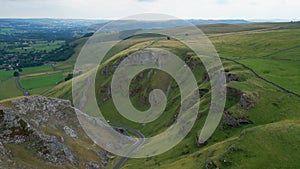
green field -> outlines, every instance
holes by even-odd
[[[300,29],[288,29],[286,30],[263,31],[255,32],[250,32],[238,34],[231,34],[227,35],[227,34],[220,36],[209,36],[216,48],[220,56],[234,58],[245,58],[260,57],[264,57],[274,53],[288,49],[299,45],[300,39]]]
[[[250,59],[246,60],[240,60],[238,61],[250,67],[260,74],[262,76],[267,79],[280,85],[283,87],[300,94],[300,61],[292,61],[280,60],[260,59]]]
[[[13,47],[13,49],[9,49],[6,51],[10,52],[14,52],[13,53],[17,52],[24,53],[28,53],[32,51],[44,51],[48,52],[56,49],[60,47],[65,44],[65,41],[61,40],[56,40],[58,41],[50,41],[52,42],[44,41],[36,41],[33,43],[23,43],[23,45],[27,45],[27,47],[20,48],[13,44],[2,44],[2,49],[4,46],[8,46]]]
[[[43,41],[37,41],[36,43],[31,45],[32,47],[32,49],[34,49],[38,51],[42,51],[46,50],[48,52],[50,51],[58,48],[65,44],[65,41],[55,41],[51,42]]]
[[[75,48],[76,52],[72,57],[67,60],[63,62],[59,62],[57,65],[53,66],[47,65],[31,67],[22,68],[22,72],[20,72],[21,86],[29,90],[30,94],[34,95],[35,94],[41,94],[50,89],[54,87],[59,82],[63,81],[65,77],[73,71],[73,67],[76,61],[77,56],[79,53],[81,48],[87,39],[85,38],[77,40],[77,41],[73,42],[79,44],[79,46]],[[0,81],[12,77],[14,71],[8,71],[0,70]],[[8,92],[12,94],[5,96],[3,94],[3,98],[8,98],[7,96],[13,97],[21,95],[15,92]],[[65,41],[55,41],[56,44],[59,45]],[[4,83],[0,82],[0,85],[4,87],[4,86],[8,84],[9,83]],[[42,47],[46,45],[40,45],[36,44],[37,46],[35,47],[40,47],[42,51]]]
[[[12,71],[0,70],[0,81],[3,80],[8,79],[8,78],[13,76],[14,71]]]
[[[51,74],[47,75],[37,76],[30,77],[30,76],[23,78],[21,76],[21,83],[24,88],[29,89],[40,88],[49,86],[53,86],[62,81],[64,77],[62,73],[58,73],[56,74]]]
[[[22,91],[19,90],[16,85],[16,79],[14,78],[12,78],[10,79],[0,83],[0,100],[11,98],[19,96],[22,96],[23,95]]]
[[[45,66],[41,66],[31,67],[23,68],[23,72],[22,70],[21,75],[37,73],[52,71],[53,70],[52,66],[48,65],[43,65]]]

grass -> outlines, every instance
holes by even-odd
[[[50,51],[58,48],[65,44],[65,41],[61,40],[57,40],[57,41],[50,42],[44,41],[37,41],[36,44],[33,44],[31,45],[33,49],[37,50],[38,51],[42,51],[46,50],[48,52]]]
[[[59,73],[55,73],[57,74],[51,74],[47,75],[37,76],[21,78],[21,83],[24,88],[29,89],[40,88],[44,87],[51,86],[55,85],[63,80],[64,77],[63,74]]]
[[[31,74],[35,73],[48,72],[53,70],[52,66],[48,65],[45,65],[41,66],[31,67],[23,68],[23,72],[22,70],[21,75]]]
[[[297,144],[300,140],[300,125],[299,121],[286,120],[280,122],[257,127],[247,130],[243,136],[235,143],[231,147],[235,148],[235,151],[226,153],[224,157],[229,165],[223,164],[223,168],[286,168],[288,165],[288,168],[299,168],[300,164],[296,157],[298,156],[300,146]]]
[[[249,59],[247,60],[242,60],[238,61],[252,68],[262,76],[269,80],[278,84],[282,86],[283,87],[300,94],[300,61],[293,61],[279,60],[259,59]]]
[[[43,95],[43,93],[53,88],[53,86],[47,86],[45,87],[36,88],[29,90],[29,91],[31,95]]]
[[[286,30],[278,30],[270,31],[254,32],[238,34],[232,34],[220,36],[210,36],[211,40],[215,46],[220,56],[228,57],[233,58],[240,58],[259,57],[263,57],[278,51],[285,50],[299,44],[300,38],[300,29],[288,29]]]
[[[21,96],[24,94],[17,88],[16,83],[16,79],[14,78],[12,78],[10,79],[0,83],[0,100],[6,99],[19,96]]]
[[[10,70],[12,71],[0,70],[0,81],[3,80],[5,80],[13,76],[13,72],[15,71]]]
[[[28,47],[21,48],[17,47],[14,45],[8,45],[16,48],[6,50],[10,52],[14,52],[29,53],[31,51],[44,51],[49,52],[51,51],[59,48],[65,44],[65,41],[63,40],[57,40],[55,41],[50,41],[52,42],[44,41],[37,41],[34,43],[30,43]]]
[[[204,147],[197,147],[195,141],[205,121],[210,103],[210,96],[209,92],[203,96],[197,120],[189,134],[176,146],[163,154],[154,157],[143,159],[129,159],[122,168],[164,168],[168,169],[185,168],[204,168],[211,160],[221,168],[299,168],[299,162],[295,160],[299,153],[299,119],[300,99],[281,90],[258,78],[251,72],[233,62],[223,60],[224,68],[230,72],[238,75],[240,81],[232,81],[226,85],[240,92],[250,94],[254,98],[255,106],[249,110],[243,108],[238,104],[240,96],[234,93],[228,93],[226,109],[234,117],[245,117],[254,123],[237,128],[225,127],[221,124]],[[299,44],[300,30],[291,23],[283,24],[240,25],[230,32],[230,28],[224,28],[223,32],[220,28],[216,28],[209,36],[222,56],[233,58],[244,58],[239,61],[254,69],[261,75],[287,88],[297,91],[299,84],[299,62],[275,60],[271,58],[297,58],[297,48],[290,50],[285,50]],[[152,136],[164,131],[172,124],[174,115],[179,107],[178,88],[172,84],[172,88],[168,98],[167,110],[156,120],[144,126],[124,118],[115,108],[112,99],[105,101],[100,93],[100,86],[109,85],[110,77],[99,74],[96,81],[96,89],[98,105],[106,119],[123,123],[139,130],[146,136]],[[118,48],[121,52],[112,53],[113,56],[107,59],[103,66],[110,66],[119,59],[150,44],[150,47],[160,47],[175,53],[182,57],[187,52],[187,48],[172,40],[151,39],[152,43],[133,40],[134,43],[123,44]],[[156,87],[166,88],[165,75],[158,73],[150,81],[139,79],[139,84],[143,89],[143,94],[148,97],[147,88]],[[47,96],[58,97],[72,100],[71,81],[60,84],[46,93]],[[195,71],[200,87],[209,90],[209,83],[201,81],[204,71],[197,65],[201,71]],[[139,102],[138,95],[133,95],[132,100],[133,104],[142,109]],[[110,160],[109,168],[118,161]]]

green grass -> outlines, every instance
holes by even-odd
[[[48,65],[45,65],[41,66],[31,67],[23,68],[23,72],[22,70],[21,75],[36,73],[46,72],[51,71],[53,70],[52,66]]]
[[[31,95],[43,95],[43,93],[53,88],[53,86],[47,86],[45,87],[36,88],[29,90],[29,91]]]
[[[50,41],[52,42],[44,41],[36,41],[35,43],[25,44],[30,46],[22,48],[20,48],[13,44],[14,45],[8,45],[16,48],[6,50],[10,52],[14,52],[29,53],[31,51],[44,51],[49,52],[51,51],[59,48],[65,44],[65,41],[61,40],[58,40],[54,41]]]
[[[270,54],[280,51],[285,50],[294,46],[299,45],[300,37],[300,29],[290,29],[286,30],[282,30],[268,31],[256,32],[237,34],[232,34],[220,36],[209,36],[215,46],[220,56],[228,57],[233,58],[240,58],[259,57],[263,57]]]
[[[21,96],[24,94],[17,88],[16,83],[16,79],[14,78],[12,78],[10,79],[0,83],[0,100],[6,99],[19,96]]]
[[[201,98],[199,117],[189,134],[177,145],[172,149],[158,156],[144,159],[129,159],[122,168],[153,168],[180,169],[205,168],[206,164],[212,161],[222,168],[299,168],[299,163],[295,160],[300,150],[298,145],[299,139],[300,99],[258,78],[251,72],[233,62],[223,60],[224,68],[230,72],[238,75],[239,81],[230,82],[228,86],[253,97],[256,106],[248,110],[241,107],[238,103],[240,96],[234,93],[228,93],[226,109],[235,117],[246,117],[254,124],[244,125],[238,128],[225,127],[221,124],[205,146],[197,147],[195,143],[196,137],[200,132],[206,118],[210,101],[209,93]],[[214,30],[216,34],[212,32],[209,36],[215,45],[220,55],[233,58],[245,58],[241,62],[256,70],[261,75],[291,90],[296,91],[299,84],[299,62],[289,61],[273,60],[269,58],[289,58],[294,59],[298,57],[296,48],[291,50],[285,50],[299,44],[300,28],[291,24],[261,24],[236,27],[230,34],[230,29],[225,28],[222,33],[221,28]],[[125,119],[117,112],[111,99],[103,103],[101,95],[97,94],[98,104],[104,116],[112,121],[118,121],[140,130],[144,135],[151,136],[164,131],[172,122],[173,115],[180,105],[176,97],[178,90],[175,86],[168,97],[172,103],[159,119],[144,126]],[[160,47],[166,49],[182,56],[187,52],[187,48],[174,41],[159,40],[152,43],[151,47]],[[59,85],[46,94],[50,96],[59,97],[68,99],[72,98],[71,87],[71,81]],[[140,43],[135,43],[129,48],[120,47],[121,52],[108,59],[106,65],[110,65],[123,56],[144,46]],[[164,77],[158,74],[153,81],[139,80],[139,85],[144,88],[159,87],[165,88]],[[99,93],[100,86],[109,85],[110,78],[98,75],[96,83],[96,93]],[[145,108],[139,105],[138,97],[133,95],[132,102],[138,108]],[[200,84],[201,88],[209,89],[209,84],[205,82]],[[196,72],[198,80],[202,78],[204,71]],[[109,169],[117,162],[117,158],[110,162]],[[224,163],[224,158],[228,163]],[[256,59],[260,57],[265,59]],[[143,93],[147,96],[147,92]]]
[[[55,73],[57,74],[51,74],[47,75],[37,76],[21,78],[21,83],[24,88],[29,89],[40,88],[49,86],[53,86],[57,84],[58,82],[62,81],[64,77],[63,74],[59,73]]]
[[[280,122],[257,127],[247,130],[244,135],[235,143],[231,146],[236,150],[232,152],[227,152],[222,159],[226,159],[227,163],[226,166],[223,162],[223,168],[285,168],[299,168],[300,164],[296,157],[299,155],[299,151],[300,147],[298,143],[299,143],[300,139],[300,125],[299,121],[290,121],[289,120]]]
[[[61,40],[60,41],[58,40],[56,41],[51,42],[43,41],[37,41],[36,44],[33,44],[31,45],[33,49],[37,50],[38,51],[42,51],[46,50],[48,52],[50,51],[58,48],[65,44],[65,41]]]
[[[70,45],[74,45],[77,44],[75,48],[75,52],[70,58],[65,61],[61,62],[59,62],[53,67],[55,71],[56,70],[60,70],[66,72],[72,72],[75,64],[76,62],[76,60],[81,50],[81,49],[85,43],[87,39],[88,38],[83,38],[79,39],[71,43]]]
[[[13,72],[15,71],[10,70],[12,71],[0,70],[0,81],[3,80],[8,79],[8,78],[13,76]]]
[[[250,59],[246,60],[240,60],[238,61],[250,67],[260,74],[262,76],[269,80],[278,84],[292,91],[296,92],[300,94],[300,61],[292,61],[280,60],[260,59]]]

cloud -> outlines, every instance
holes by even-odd
[[[39,18],[43,17],[66,18],[86,18],[109,19],[117,19],[141,13],[161,13],[170,15],[181,18],[218,19],[272,19],[276,18],[287,19],[300,19],[300,12],[299,8],[300,4],[300,0],[267,0],[265,1],[255,0],[183,0],[120,0],[40,0],[0,0],[1,4],[0,17],[32,17]]]
[[[219,4],[226,4],[230,3],[230,0],[216,0],[216,3]]]
[[[136,1],[143,2],[153,2],[157,0],[138,0]]]

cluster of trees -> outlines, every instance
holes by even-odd
[[[46,61],[56,61],[54,62],[64,61],[71,57],[75,52],[74,48],[76,47],[76,44],[72,45],[67,44],[55,50],[53,50],[46,54],[46,55],[43,59]]]

